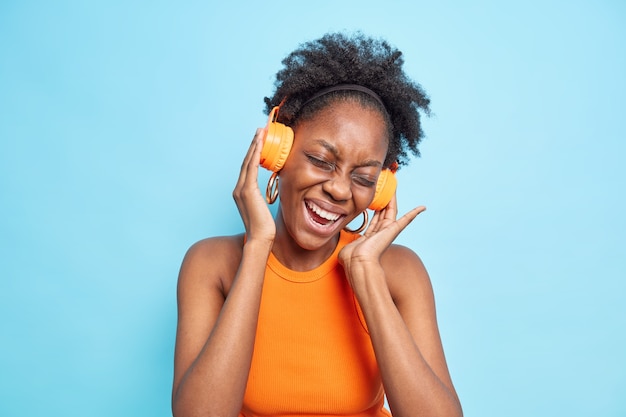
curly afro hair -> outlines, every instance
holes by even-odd
[[[386,41],[367,37],[360,33],[350,36],[339,33],[325,34],[321,39],[305,43],[286,57],[282,62],[284,67],[276,75],[274,96],[265,98],[267,115],[276,106],[282,103],[278,121],[289,126],[296,126],[298,122],[310,118],[319,111],[337,100],[356,100],[364,106],[379,109],[388,123],[389,141],[388,153],[384,165],[388,168],[394,161],[401,165],[407,165],[409,157],[407,150],[411,151],[415,156],[419,156],[418,144],[424,136],[420,121],[420,111],[430,115],[430,100],[420,85],[409,79],[402,69],[403,62],[402,52],[390,46]],[[319,90],[341,84],[355,84],[366,87],[376,93],[385,105],[384,110],[372,96],[359,91],[349,90],[341,90],[326,94],[309,101]]]

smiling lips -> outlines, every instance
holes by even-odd
[[[313,219],[316,222],[322,225],[327,225],[333,223],[343,216],[339,214],[330,212],[323,209],[317,205],[310,201],[306,201],[306,205],[310,212]]]

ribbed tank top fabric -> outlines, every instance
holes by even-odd
[[[271,254],[267,264],[252,362],[240,417],[269,416],[358,416],[387,417],[391,415],[384,407],[384,392],[372,345],[359,307],[341,266],[338,262],[338,253],[347,244],[360,236],[342,231],[337,248],[327,260],[314,270],[302,272],[288,269]]]

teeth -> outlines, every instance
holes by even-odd
[[[307,202],[307,207],[314,212],[319,216],[327,220],[331,221],[335,221],[341,216],[338,214],[329,212],[310,202]]]

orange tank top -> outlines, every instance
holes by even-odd
[[[341,248],[360,236],[342,232],[336,249],[329,259],[312,271],[300,272],[290,270],[284,266],[271,253],[267,263],[253,356],[241,416],[317,416],[328,415],[389,417],[390,413],[384,409],[384,394],[379,371],[364,319],[337,256]]]

